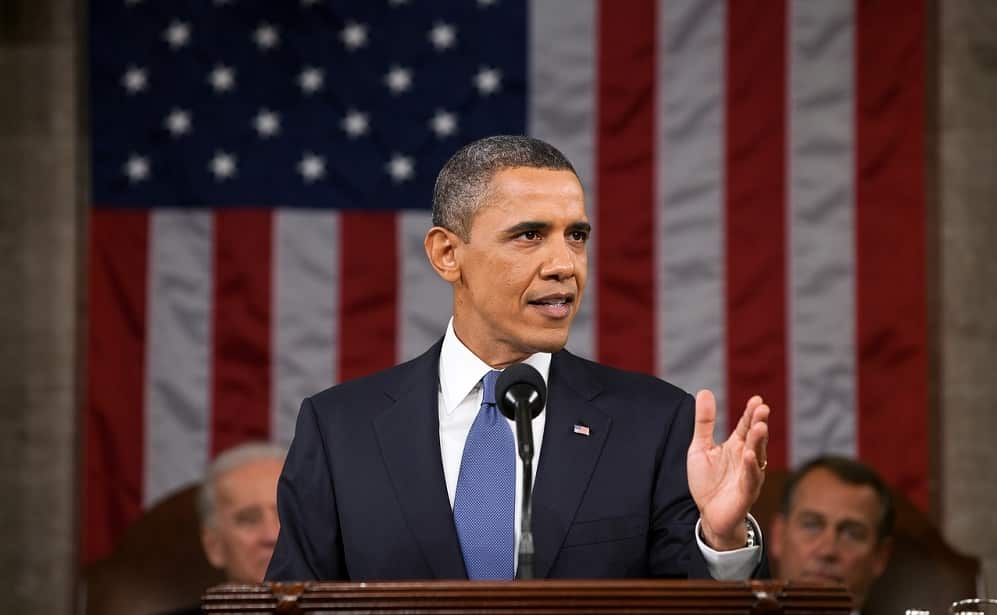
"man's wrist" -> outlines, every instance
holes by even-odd
[[[755,531],[750,521],[746,518],[743,523],[739,525],[737,530],[731,535],[727,536],[722,536],[708,530],[703,523],[700,523],[700,539],[711,548],[717,551],[729,551],[757,545],[757,538],[755,535]]]

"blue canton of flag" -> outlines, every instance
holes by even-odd
[[[485,135],[524,132],[526,120],[526,3],[455,0],[422,3],[399,0],[360,2],[306,0],[297,2],[107,0],[91,2],[92,116],[95,206],[138,207],[292,206],[349,209],[428,208],[435,173],[460,145]]]

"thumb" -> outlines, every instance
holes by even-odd
[[[716,417],[716,402],[713,394],[710,390],[704,389],[698,392],[696,396],[695,413],[695,421],[693,439],[693,444],[703,447],[709,448],[714,445],[713,437]]]

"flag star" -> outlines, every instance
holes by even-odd
[[[400,183],[412,178],[414,174],[414,165],[411,157],[405,156],[395,153],[387,165],[387,171],[391,177],[393,182]]]
[[[122,84],[130,95],[146,90],[148,82],[148,73],[146,69],[136,67],[130,64],[122,78]]]
[[[443,51],[452,47],[456,41],[456,28],[452,25],[441,22],[437,22],[429,32],[428,38],[437,51]]]
[[[475,86],[481,95],[486,96],[498,91],[500,87],[501,77],[501,72],[497,69],[486,67],[482,67],[474,78]]]
[[[236,159],[232,154],[219,150],[215,154],[210,163],[209,169],[216,179],[216,181],[221,181],[233,177],[236,173]]]
[[[299,75],[298,82],[300,87],[305,94],[311,94],[322,88],[324,80],[324,75],[322,70],[314,67],[310,67],[306,66]]]
[[[221,64],[217,64],[211,72],[208,79],[213,89],[217,92],[226,92],[232,90],[235,85],[235,72],[233,68]]]
[[[324,158],[315,155],[309,152],[306,152],[298,165],[298,172],[303,176],[305,183],[311,183],[325,176],[325,163]]]
[[[437,137],[441,139],[453,135],[457,129],[457,119],[456,114],[439,109],[430,121],[431,128],[435,133]]]
[[[179,137],[189,133],[191,130],[191,117],[189,112],[181,109],[174,108],[167,116],[164,122],[166,129],[170,132],[173,137]]]
[[[369,121],[368,114],[359,111],[351,108],[341,122],[341,126],[347,134],[349,138],[354,139],[367,133],[369,128]]]
[[[176,50],[187,45],[190,39],[190,24],[177,20],[173,20],[164,32],[163,37],[172,49]]]
[[[280,131],[280,115],[265,108],[262,108],[255,117],[253,122],[254,128],[257,132],[260,138],[268,138],[277,135]]]
[[[477,0],[478,7],[485,8],[495,5],[493,4],[497,4],[497,0]]]
[[[130,183],[137,183],[147,179],[150,174],[150,166],[147,158],[133,153],[130,156],[127,161],[123,166],[123,172],[128,178]]]
[[[279,45],[280,37],[277,28],[266,22],[262,22],[254,32],[253,37],[254,41],[261,51],[266,51]]]
[[[393,65],[385,77],[385,82],[393,94],[400,94],[410,89],[412,82],[412,72],[410,69]]]
[[[368,40],[368,29],[366,25],[353,21],[349,21],[340,33],[340,38],[347,50],[354,51],[359,48],[365,46]]]

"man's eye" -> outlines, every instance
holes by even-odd
[[[525,231],[520,235],[525,239],[532,241],[538,239],[541,235],[536,231]]]
[[[589,235],[589,233],[585,231],[572,231],[570,235],[572,240],[580,242],[587,242]]]

